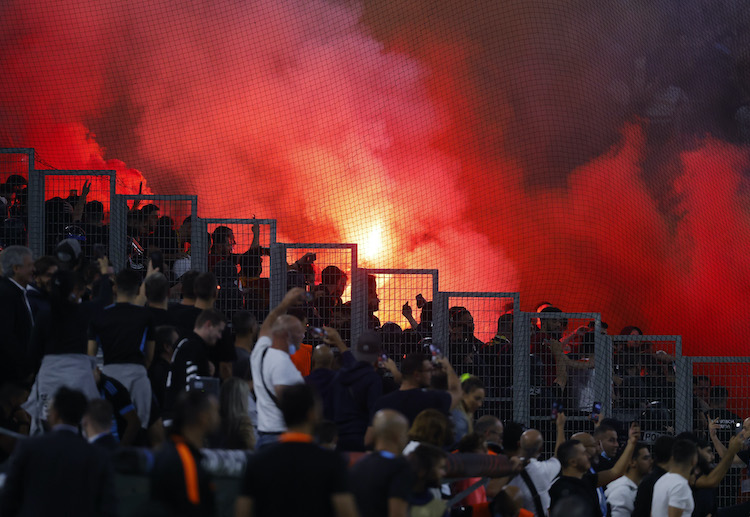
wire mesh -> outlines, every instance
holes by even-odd
[[[28,245],[28,184],[30,168],[33,162],[33,150],[0,149],[0,249],[12,245]]]
[[[691,408],[694,428],[699,436],[710,442],[715,453],[719,450],[713,442],[717,439],[725,448],[733,436],[742,430],[745,417],[750,416],[750,358],[745,357],[707,358],[691,358],[692,364],[693,401]],[[750,466],[736,461],[718,488],[717,503],[719,508],[730,506],[743,502],[750,501]],[[717,427],[714,439],[709,431],[710,422]],[[742,449],[749,448],[746,442]]]
[[[307,243],[285,244],[273,246],[272,256],[276,262],[274,278],[275,287],[272,303],[277,304],[287,291],[294,287],[303,288],[308,294],[308,301],[304,309],[310,328],[318,328],[328,326],[336,329],[347,344],[351,343],[353,337],[357,337],[362,328],[353,315],[358,312],[359,308],[352,280],[357,268],[357,244],[329,244]],[[322,341],[309,333],[304,342],[314,345]]]
[[[443,322],[439,331],[440,336],[433,337],[434,342],[445,350],[447,357],[458,374],[468,374],[477,377],[483,381],[485,388],[485,396],[483,404],[475,416],[480,417],[486,414],[492,415],[504,420],[511,420],[513,416],[513,363],[514,323],[515,315],[518,310],[518,293],[465,293],[450,292],[441,294],[441,301],[439,307],[440,315],[436,314],[434,319]]]
[[[676,429],[677,373],[677,360],[679,355],[678,336],[652,336],[630,335],[628,336],[612,336],[614,347],[613,376],[614,385],[613,408],[613,416],[623,422],[638,421],[641,425],[643,440],[650,444],[663,434],[673,434]]]
[[[270,247],[275,241],[276,221],[255,219],[201,219],[199,232],[203,232],[205,237],[197,240],[207,244],[207,251],[199,256],[207,257],[205,265],[200,268],[215,273],[219,287],[219,295],[216,306],[229,318],[239,310],[247,310],[254,314],[258,321],[262,321],[269,312],[271,291],[270,280],[271,269],[270,258]]]
[[[384,353],[398,365],[405,354],[420,351],[429,351],[429,347],[432,343],[432,318],[433,304],[438,288],[438,270],[362,269],[366,284],[366,317],[363,323],[364,328],[380,329]]]
[[[177,282],[182,275],[192,268],[191,262],[193,221],[197,212],[197,196],[152,196],[146,195],[134,196],[117,196],[125,204],[123,220],[116,222],[112,221],[112,225],[119,224],[122,230],[117,238],[123,238],[125,242],[120,247],[126,255],[125,259],[116,261],[132,269],[145,272],[149,258],[153,258],[172,284]]]
[[[108,255],[109,218],[115,187],[115,171],[70,171],[57,170],[53,171],[35,171],[44,178],[44,208],[43,249],[45,254],[52,254],[60,241],[69,238],[79,241],[85,259],[92,260],[95,247],[104,246]]]

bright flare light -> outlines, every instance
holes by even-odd
[[[362,246],[362,253],[365,259],[371,261],[376,259],[382,251],[382,228],[380,223],[377,223],[370,231],[367,236],[365,241]]]

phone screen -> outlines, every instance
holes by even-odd
[[[592,409],[591,416],[590,415],[591,420],[596,420],[601,413],[602,405],[600,402],[594,402]]]

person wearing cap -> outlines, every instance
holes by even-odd
[[[376,370],[376,365],[380,357],[381,347],[381,335],[373,331],[365,331],[360,336],[352,352],[355,360],[354,364],[345,364],[339,371],[334,381],[333,393],[335,398],[333,419],[339,430],[338,450],[347,451],[365,451],[364,439],[370,417],[374,412],[375,403],[381,396],[383,392],[383,383]]]
[[[9,246],[0,253],[0,264],[3,276],[0,280],[0,333],[3,337],[0,347],[0,378],[13,381],[24,381],[30,372],[28,362],[26,358],[34,320],[26,289],[32,279],[33,269],[32,251],[28,248],[23,246]]]
[[[76,239],[72,238],[66,238],[59,242],[54,251],[53,255],[58,261],[60,269],[69,270],[75,269],[78,264],[82,251],[80,242]]]

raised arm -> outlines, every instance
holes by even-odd
[[[451,410],[458,406],[461,400],[462,396],[461,383],[459,378],[447,358],[444,357],[439,359],[439,363],[443,368],[447,374],[448,390],[451,396]]]
[[[625,474],[629,463],[631,461],[635,446],[638,439],[638,435],[632,432],[631,433],[627,445],[617,463],[609,470],[599,472],[598,477],[598,486],[605,486],[611,482]]]
[[[271,311],[264,321],[259,332],[259,337],[270,337],[273,325],[278,318],[287,312],[288,309],[295,305],[302,302],[305,291],[302,288],[296,287],[288,291],[281,303]]]
[[[725,455],[721,459],[719,463],[708,475],[699,477],[694,488],[716,488],[725,476],[733,462],[736,455],[740,450],[745,438],[744,430],[731,438]]]
[[[558,449],[565,440],[565,434],[564,430],[566,419],[564,412],[558,412],[556,420],[556,434],[555,455],[556,457]]]

